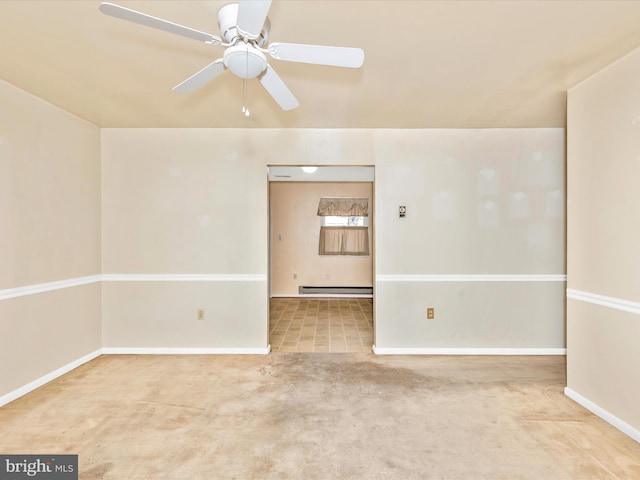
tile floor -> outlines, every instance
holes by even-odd
[[[372,298],[314,298],[272,298],[270,302],[270,343],[273,352],[370,352],[373,344],[373,313]]]

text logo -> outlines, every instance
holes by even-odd
[[[0,480],[38,479],[45,480],[78,480],[78,455],[0,455]]]

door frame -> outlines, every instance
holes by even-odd
[[[272,236],[273,232],[272,219],[271,184],[279,182],[311,182],[315,183],[326,182],[354,182],[371,183],[370,214],[371,221],[369,227],[371,247],[370,251],[372,283],[373,333],[373,347],[376,343],[376,304],[375,300],[376,280],[376,229],[377,225],[375,214],[376,173],[374,165],[312,165],[317,168],[313,178],[308,174],[300,174],[302,167],[311,167],[307,164],[279,165],[267,165],[267,239],[268,254],[267,271],[267,316],[266,320],[267,336],[267,341],[270,351],[269,336],[270,338],[269,328],[270,306],[272,297],[272,274],[273,270],[272,247]]]

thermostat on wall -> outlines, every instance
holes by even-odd
[[[400,218],[404,218],[406,215],[406,206],[399,206],[399,216]]]

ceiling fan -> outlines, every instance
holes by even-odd
[[[215,60],[173,88],[174,93],[190,93],[216,77],[227,69],[240,78],[245,79],[257,78],[267,91],[283,110],[290,110],[299,106],[299,102],[268,62],[265,53],[277,60],[342,67],[357,68],[362,65],[364,58],[364,51],[358,48],[282,43],[267,44],[270,22],[267,16],[272,0],[239,0],[239,2],[225,5],[219,9],[217,16],[221,37],[184,26],[111,3],[101,3],[99,8],[102,13],[115,17],[203,42],[207,44],[226,47],[222,57]]]

